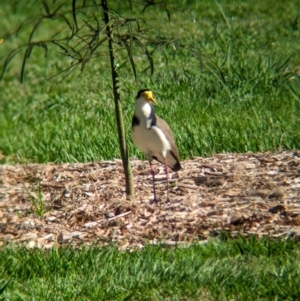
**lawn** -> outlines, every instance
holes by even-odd
[[[118,68],[120,75],[120,89],[129,149],[131,158],[144,158],[131,141],[130,130],[136,92],[145,87],[152,89],[158,102],[155,111],[169,123],[174,133],[182,159],[225,152],[247,152],[292,150],[300,148],[300,68],[299,25],[300,7],[294,0],[278,1],[241,1],[179,0],[168,6],[171,17],[161,8],[149,6],[142,15],[142,6],[134,6],[134,11],[114,0],[114,8],[122,17],[141,16],[153,30],[149,34],[158,40],[164,37],[173,42],[154,53],[154,73],[151,77],[148,61],[134,50],[137,78],[136,82],[124,51],[118,52]],[[299,243],[293,240],[244,238],[230,239],[225,234],[200,245],[196,243],[184,248],[177,247],[147,246],[142,250],[121,252],[114,246],[83,248],[55,248],[48,250],[30,249],[9,245],[0,248],[0,300],[297,300],[299,296]],[[34,49],[26,64],[24,83],[20,84],[20,74],[24,53],[17,54],[9,64],[0,81],[0,163],[87,162],[120,158],[115,121],[108,57],[104,54],[88,63],[81,74],[80,67],[66,77],[57,73],[71,65],[71,60],[50,46],[46,59],[43,49]],[[16,47],[27,42],[32,24],[23,28],[18,35],[8,35],[27,19],[45,12],[41,1],[30,0],[11,3],[3,0],[0,4],[0,49],[1,75],[6,56]],[[61,19],[48,19],[36,33],[32,39],[48,38],[57,30],[66,30]],[[48,1],[57,8],[62,1]],[[84,22],[84,16],[77,21]],[[153,44],[148,50],[155,49]]]
[[[83,248],[79,251],[72,248],[62,248],[45,251],[11,247],[5,247],[0,250],[0,296],[1,300],[181,300],[295,300],[299,299],[300,289],[298,284],[299,276],[299,243],[292,241],[285,241],[264,239],[258,240],[253,237],[247,238],[227,239],[226,235],[222,238],[212,240],[204,245],[195,244],[186,248],[167,248],[160,246],[147,246],[143,250],[130,252],[120,252],[114,246]]]
[[[201,156],[223,152],[236,152],[296,149],[300,147],[299,118],[300,73],[299,30],[298,18],[300,11],[294,0],[284,1],[251,1],[182,1],[170,6],[171,22],[162,9],[150,7],[141,15],[138,5],[132,13],[128,8],[118,7],[122,16],[141,16],[147,20],[148,27],[155,28],[150,32],[153,37],[165,37],[185,46],[180,48],[168,47],[154,53],[154,75],[150,76],[147,59],[137,54],[135,59],[138,78],[136,83],[130,67],[122,51],[118,54],[120,78],[120,89],[126,125],[130,156],[144,158],[131,141],[130,129],[135,95],[140,88],[148,87],[153,90],[159,103],[155,111],[170,124],[175,134],[181,158],[185,159],[196,155]],[[50,47],[46,59],[42,49],[34,49],[26,65],[23,85],[19,83],[20,73],[24,53],[15,56],[5,73],[0,84],[2,93],[0,115],[0,150],[3,162],[86,162],[120,157],[115,122],[108,57],[101,56],[86,64],[84,71],[76,70],[66,78],[62,75],[49,79],[63,68],[70,66],[70,60]],[[0,15],[3,22],[0,33],[5,39],[1,46],[1,62],[13,48],[26,42],[32,24],[15,36],[6,36],[6,32],[11,32],[23,21],[35,14],[40,14],[43,5],[39,2],[31,1],[14,6],[2,1]],[[49,36],[64,25],[58,20],[48,20],[34,36],[36,40]]]

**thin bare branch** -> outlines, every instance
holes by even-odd
[[[43,5],[47,15],[50,15],[50,11],[48,6],[46,2],[44,1],[43,0],[42,5]]]
[[[139,39],[135,38],[134,39],[135,43],[139,45],[140,47],[144,52],[144,55],[145,53],[149,62],[149,66],[151,71],[151,75],[153,74],[154,70],[154,66],[152,56],[148,51],[141,41]]]
[[[20,78],[20,82],[23,83],[25,69],[26,63],[30,56],[33,46],[29,45],[26,50],[24,56],[21,69]]]
[[[6,58],[4,62],[3,67],[2,73],[0,79],[2,79],[5,73],[8,66],[11,61],[15,56],[16,55],[20,52],[23,47],[24,46],[21,46],[11,51]]]
[[[34,26],[29,36],[29,43],[31,43],[35,30],[36,31],[40,24],[43,19],[43,18],[44,17],[40,18],[36,24]]]
[[[21,51],[21,48],[26,47],[21,68],[21,74],[20,78],[24,80],[24,74],[27,62],[32,49],[36,46],[42,47],[46,58],[47,56],[49,43],[55,45],[60,49],[59,54],[69,57],[77,65],[81,65],[81,73],[87,62],[97,57],[106,55],[100,48],[107,40],[106,33],[106,27],[102,19],[97,16],[94,12],[96,7],[97,11],[102,5],[95,2],[88,2],[83,0],[79,7],[76,0],[72,0],[71,6],[69,10],[61,10],[67,3],[62,3],[51,10],[50,4],[46,1],[40,1],[46,14],[36,16],[23,22],[12,34],[17,34],[24,28],[29,26],[34,22],[29,35],[28,43],[22,46],[15,51],[10,53],[3,64],[2,77],[14,56]],[[135,79],[137,79],[137,71],[134,57],[135,51],[140,51],[147,58],[151,75],[154,71],[153,53],[162,46],[168,47],[172,42],[161,39],[153,38],[148,33],[152,30],[144,26],[146,23],[143,18],[123,18],[120,13],[111,9],[107,13],[109,16],[109,25],[115,37],[114,42],[116,52],[121,52],[125,50]],[[35,32],[42,27],[44,19],[62,19],[71,31],[70,31],[61,38],[57,39],[54,38],[62,34],[62,30],[52,34],[50,39],[34,41]],[[167,13],[169,20],[171,15],[166,1],[147,0],[143,2],[142,12],[150,7],[160,5]],[[128,0],[128,6],[132,9],[133,4],[139,5],[137,1]],[[78,20],[78,14],[85,16],[85,19]],[[69,16],[72,16],[73,22],[69,22]],[[63,70],[69,71],[69,67]]]
[[[132,47],[128,45],[126,41],[123,42],[123,43],[127,51],[128,56],[132,69],[134,76],[136,82],[137,80],[137,76],[134,60],[132,54]]]

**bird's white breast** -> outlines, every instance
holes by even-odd
[[[170,143],[166,138],[162,130],[155,126],[153,126],[149,129],[142,125],[134,127],[132,134],[133,142],[147,155],[148,159],[153,156],[158,157],[159,161],[163,161],[166,156],[167,151],[171,149]]]
[[[149,160],[153,156],[157,157],[162,163],[167,153],[171,148],[170,144],[162,130],[158,127],[154,125],[155,126],[150,127],[151,123],[150,117],[152,108],[148,102],[138,99],[136,102],[135,116],[139,119],[140,124],[133,128],[132,134],[133,142],[146,154]]]

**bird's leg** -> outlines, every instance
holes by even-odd
[[[150,160],[149,162],[150,166],[152,175],[153,183],[153,190],[154,198],[153,202],[157,202],[156,194],[155,181],[155,173],[152,162]]]
[[[169,194],[169,180],[168,171],[168,167],[166,161],[166,159],[164,160],[165,168],[167,183],[167,201],[170,201]]]

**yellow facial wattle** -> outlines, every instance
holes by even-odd
[[[143,95],[148,102],[150,103],[157,104],[157,103],[154,97],[153,98],[153,94],[152,91],[145,91],[143,94]]]

